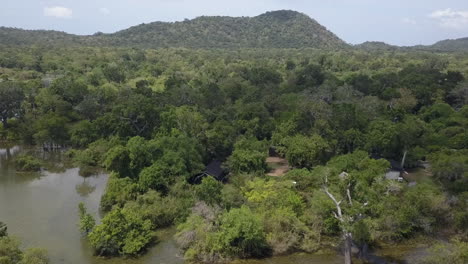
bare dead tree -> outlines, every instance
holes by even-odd
[[[325,180],[325,184],[322,188],[327,195],[334,203],[336,207],[336,212],[334,212],[334,217],[340,221],[344,242],[344,252],[345,264],[352,264],[351,252],[352,238],[352,234],[349,228],[352,221],[352,217],[343,215],[343,211],[341,206],[342,200],[338,201],[332,193],[328,189],[328,178],[326,175]],[[352,205],[352,201],[350,189],[350,184],[348,184],[346,192],[347,194],[349,204]]]

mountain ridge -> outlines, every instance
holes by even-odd
[[[342,49],[351,48],[369,51],[424,50],[446,52],[468,51],[468,38],[442,40],[432,45],[398,46],[376,41],[369,41],[355,45],[348,44],[314,19],[303,13],[291,10],[278,10],[264,13],[253,17],[207,16],[200,16],[189,20],[170,22],[158,22],[144,23],[111,33],[98,32],[92,35],[77,35],[55,30],[28,30],[16,28],[0,27],[0,45],[66,45],[109,46],[145,48],[160,48],[175,47],[208,49],[213,48],[303,48],[332,49]]]
[[[288,10],[280,10],[267,12],[257,16],[251,17],[203,16],[188,20],[173,22],[153,22],[134,26],[112,33],[107,34],[98,32],[92,35],[75,35],[57,31],[35,30],[25,30],[13,28],[0,27],[0,44],[7,45],[53,44],[76,45],[85,45],[124,46],[144,48],[178,47],[193,48],[321,48],[340,48],[349,46],[346,42],[342,40],[315,20],[300,12]]]

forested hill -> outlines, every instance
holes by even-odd
[[[383,42],[372,42],[368,41],[361,44],[355,45],[354,48],[369,51],[394,51],[398,50],[403,51],[422,51],[445,52],[468,52],[468,36],[467,38],[453,39],[449,39],[440,41],[432,45],[403,46],[403,47],[391,45]]]
[[[0,44],[9,45],[26,45],[37,44],[41,45],[56,44],[60,45],[119,46],[146,48],[175,47],[198,48],[319,48],[338,48],[347,46],[346,43],[313,19],[304,14],[293,11],[282,10],[270,12],[254,17],[224,17],[218,16],[214,17],[204,16],[179,22],[155,22],[147,24],[143,24],[110,34],[99,33],[91,36],[78,36],[55,31],[47,31],[25,30],[9,28],[0,28]]]
[[[134,45],[149,47],[179,47],[212,48],[299,48],[303,47],[324,48],[333,48],[345,46],[345,42],[311,18],[299,12],[282,10],[270,12],[254,17],[209,17],[205,16],[181,22],[169,23],[158,22],[136,26],[107,36],[112,44],[129,46]]]
[[[400,47],[388,44],[383,42],[372,41],[368,41],[361,44],[356,45],[353,47],[360,49],[371,51],[391,51],[399,49]]]
[[[464,38],[456,39],[449,39],[438,42],[431,46],[434,50],[445,51],[463,51],[467,52],[468,50],[468,37]]]

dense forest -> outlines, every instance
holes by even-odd
[[[107,48],[63,48],[51,50],[35,46],[24,48],[10,47],[0,50],[0,111],[2,118],[1,136],[3,140],[20,141],[47,149],[69,147],[67,154],[85,174],[100,165],[112,174],[100,205],[106,214],[99,225],[81,204],[81,229],[99,255],[114,256],[118,255],[131,256],[140,254],[155,241],[154,230],[175,224],[179,230],[176,236],[187,260],[198,262],[219,262],[234,258],[260,257],[299,251],[313,252],[326,245],[339,245],[342,238],[359,246],[402,241],[421,234],[429,235],[443,230],[452,234],[454,241],[439,251],[459,261],[466,260],[466,254],[451,254],[466,249],[468,218],[467,207],[468,123],[467,92],[468,56],[425,53],[374,53],[351,51],[332,52],[311,50],[203,50],[169,49],[150,50]],[[386,178],[385,174],[392,166],[390,161],[397,161],[406,171],[430,163],[430,176],[415,185]],[[272,153],[287,160],[291,169],[280,177],[266,176],[269,166],[265,160]],[[223,177],[197,177],[212,160],[222,161]]]
[[[66,151],[66,155],[86,176],[101,167],[111,174],[101,201],[102,220],[89,213],[83,204],[76,205],[80,215],[79,228],[93,248],[96,255],[110,257],[138,257],[158,241],[154,231],[171,226],[177,226],[176,238],[187,262],[200,263],[217,263],[239,258],[258,258],[299,252],[315,252],[325,247],[342,248],[346,257],[351,257],[351,247],[361,251],[388,243],[399,243],[417,237],[431,237],[441,233],[448,234],[446,243],[435,243],[421,263],[466,263],[468,259],[468,55],[463,53],[442,53],[374,47],[383,45],[369,42],[366,49],[319,50],[315,49],[213,49],[102,47],[79,45],[57,45],[54,49],[41,45],[4,45],[0,50],[0,140],[34,145],[46,151]],[[17,241],[6,234],[6,227],[0,223],[0,263],[48,263],[45,253],[38,249],[22,252]],[[20,170],[36,170],[40,168],[40,161],[23,155],[17,162]],[[276,165],[268,161],[271,157],[287,163],[287,169],[276,175],[270,175]],[[140,40],[130,30],[117,33],[129,41]],[[177,25],[183,27],[207,23],[208,17]],[[410,180],[413,170],[425,174],[417,181]],[[290,46],[281,39],[269,40],[279,47]],[[388,172],[396,172],[401,176],[392,178]],[[136,27],[144,32],[150,25]],[[226,35],[219,43],[230,42]]]

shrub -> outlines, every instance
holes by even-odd
[[[261,152],[253,150],[236,149],[228,159],[228,165],[230,170],[235,173],[261,173],[265,172],[267,168],[266,159],[266,153]]]
[[[96,223],[94,218],[88,213],[84,203],[80,202],[78,206],[79,210],[79,215],[80,219],[79,226],[81,232],[86,234],[90,232],[94,228]]]
[[[122,206],[128,201],[136,199],[138,192],[138,185],[132,179],[128,178],[119,178],[113,173],[109,178],[105,192],[101,199],[101,209],[105,211],[109,211],[115,205]]]
[[[203,179],[201,183],[195,187],[195,192],[196,196],[200,201],[204,201],[208,204],[210,205],[219,204],[221,201],[221,193],[224,185],[211,176],[208,176]]]
[[[29,155],[21,155],[17,157],[16,156],[15,165],[16,169],[19,171],[39,171],[41,168],[42,162],[39,160]]]
[[[261,257],[269,254],[269,249],[266,242],[266,238],[260,218],[256,215],[247,207],[243,205],[243,207],[230,210],[228,213],[222,215],[220,219],[220,230],[215,235],[215,242],[213,246],[213,251],[219,252],[223,255],[236,256],[244,258],[251,257]]]
[[[152,229],[152,225],[150,221],[144,219],[137,210],[115,208],[103,218],[101,224],[96,226],[88,236],[91,244],[95,250],[97,255],[107,256],[124,255],[135,255],[139,253],[153,240],[154,236]]]

